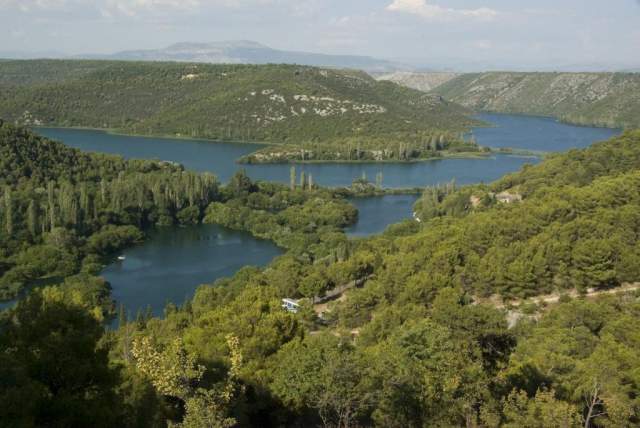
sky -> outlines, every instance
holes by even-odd
[[[359,54],[441,68],[474,68],[552,69],[562,66],[616,68],[640,68],[640,0],[317,0],[0,0],[0,52],[56,52],[69,55],[95,53],[100,54],[132,49],[161,48],[177,42],[203,42],[229,40],[254,40],[275,48],[336,54]]]

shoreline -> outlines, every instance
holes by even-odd
[[[248,162],[242,161],[242,157],[235,160],[235,163],[241,165],[276,165],[281,164],[285,165],[324,164],[408,164],[449,159],[486,159],[499,152],[490,147],[488,152],[465,152],[446,154],[442,156],[418,159],[406,160],[397,160],[393,159],[387,160],[311,160],[306,161],[298,160],[276,162]],[[220,144],[237,144],[267,147],[274,146],[282,146],[284,143],[274,143],[251,141],[229,140],[219,140],[200,137],[196,137],[156,134],[139,134],[123,132],[113,128],[102,128],[82,126],[39,125],[37,126],[29,125],[28,127],[36,132],[40,129],[75,130],[80,131],[90,131],[103,133],[108,135],[152,139],[157,138],[171,140],[179,140]],[[253,152],[244,156],[251,156]],[[527,153],[528,157],[532,153]]]
[[[438,157],[424,158],[420,159],[402,160],[391,159],[389,160],[320,160],[297,160],[266,162],[237,162],[242,165],[294,165],[317,164],[400,164],[411,164],[450,159],[487,159],[498,152],[493,151],[476,153],[474,152],[462,152],[458,154],[445,155]]]
[[[224,144],[228,143],[235,144],[242,144],[260,146],[270,146],[270,143],[253,141],[229,140],[220,140],[202,137],[179,136],[168,134],[139,134],[123,132],[113,128],[102,128],[78,126],[55,126],[41,125],[35,126],[29,125],[28,127],[36,131],[41,128],[48,129],[73,130],[84,131],[92,131],[104,133],[108,135],[142,138],[153,139],[182,140],[189,141],[198,141],[210,143]]]
[[[493,155],[499,154],[525,158],[545,158],[550,152],[511,148],[495,148],[486,146],[487,152],[471,152],[447,153],[442,156],[407,160],[398,160],[394,159],[382,160],[297,160],[266,162],[249,162],[243,161],[244,157],[251,156],[254,152],[234,160],[237,165],[279,165],[332,164],[412,164],[442,160],[455,159],[470,159],[487,160]],[[228,140],[219,140],[200,137],[196,137],[156,134],[138,134],[123,132],[113,128],[102,128],[79,126],[58,126],[39,125],[28,127],[36,132],[40,129],[50,129],[80,131],[90,131],[103,133],[108,135],[117,136],[151,139],[157,138],[169,140],[197,142],[220,144],[238,144],[255,146],[258,151],[260,147],[282,146],[282,143],[272,143],[252,141]],[[510,113],[502,113],[486,112],[493,114],[503,114],[507,115]],[[555,119],[551,117],[537,116],[542,118]],[[497,127],[497,125],[491,125],[487,127]],[[603,128],[607,129],[619,129],[617,128]]]
[[[528,117],[543,119],[549,119],[561,124],[584,128],[595,128],[602,129],[617,130],[621,133],[628,129],[633,129],[633,127],[629,128],[626,128],[619,125],[612,126],[608,126],[600,124],[586,123],[582,123],[570,121],[557,116],[540,114],[517,112],[510,112],[487,110],[477,110],[475,115],[487,114],[511,116]],[[498,125],[488,126],[491,127],[498,127]]]

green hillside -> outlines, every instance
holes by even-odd
[[[19,128],[0,122],[0,300],[12,298],[27,285],[39,283],[59,283],[75,274],[97,274],[105,260],[115,251],[142,240],[141,230],[156,225],[168,225],[199,220],[204,208],[218,195],[218,182],[211,174],[200,175],[184,171],[181,166],[165,162],[138,160],[125,160],[121,157],[101,154],[85,153],[39,136],[23,128]]]
[[[26,403],[0,406],[0,420],[7,426],[191,427],[275,426],[410,427],[638,427],[640,411],[640,283],[640,131],[631,131],[586,149],[557,154],[487,186],[429,188],[415,207],[421,222],[408,220],[379,235],[359,240],[348,239],[340,229],[354,221],[355,209],[329,190],[252,182],[241,172],[226,186],[218,186],[211,176],[185,173],[173,165],[149,161],[127,161],[111,156],[84,154],[5,123],[0,128],[0,290],[8,297],[35,279],[57,282],[35,289],[12,310],[0,313],[0,393],[4,403]],[[143,238],[138,226],[167,223],[214,222],[275,241],[288,250],[265,268],[247,267],[230,277],[202,286],[184,306],[167,304],[163,319],[142,314],[129,321],[123,308],[117,329],[103,330],[103,322],[115,314],[109,285],[97,275],[104,257]],[[343,294],[330,303],[314,305],[314,298],[337,290]],[[301,298],[298,312],[284,310],[281,298]],[[500,202],[502,192],[521,196],[511,203]],[[524,300],[541,294],[556,300]]]
[[[640,127],[640,73],[534,73],[493,72],[487,73],[463,74],[434,89],[432,93],[442,96],[446,99],[463,105],[471,109],[495,112],[552,116],[567,122],[584,125],[631,128]]]
[[[97,281],[104,286],[104,281],[93,278],[118,250],[138,242],[143,238],[143,232],[157,226],[188,225],[205,221],[223,224],[228,227],[250,231],[260,238],[272,240],[281,247],[298,251],[301,257],[326,257],[336,253],[347,253],[349,244],[342,228],[352,224],[357,218],[357,211],[339,191],[318,188],[311,181],[290,186],[261,182],[254,183],[240,170],[226,186],[219,186],[217,179],[209,173],[199,174],[186,171],[181,166],[169,162],[145,160],[126,160],[121,157],[96,153],[85,153],[40,136],[27,129],[4,123],[0,120],[0,301],[13,298],[26,287],[34,285],[58,285],[80,273],[80,283]],[[110,289],[105,288],[106,298]]]
[[[442,142],[434,150],[465,149],[477,151],[475,146],[462,140],[459,134],[475,123],[463,108],[434,96],[386,82],[378,82],[363,72],[334,70],[288,65],[221,65],[79,61],[37,61],[11,61],[0,63],[0,117],[22,125],[48,125],[105,128],[127,133],[181,136],[241,141],[255,141],[294,145],[320,144],[333,147],[339,154],[332,157],[355,158],[345,151],[346,139],[354,139],[352,149],[355,153],[359,144],[368,150],[385,150],[378,157],[390,158],[409,151],[411,157],[431,157],[430,141]]]

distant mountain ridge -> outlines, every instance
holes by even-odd
[[[0,51],[0,59],[79,59],[182,62],[241,64],[291,64],[333,68],[359,69],[374,74],[388,74],[396,72],[413,72],[418,74],[435,72],[448,73],[452,72],[461,73],[499,71],[505,70],[524,72],[532,71],[545,72],[624,72],[640,70],[638,63],[634,61],[607,63],[594,62],[578,63],[568,63],[559,60],[548,64],[538,64],[534,62],[470,60],[453,57],[407,57],[380,59],[373,56],[344,54],[339,55],[277,49],[255,41],[245,40],[230,40],[211,42],[183,42],[156,49],[136,49],[104,54],[86,53],[74,55],[53,50],[26,51],[14,50]]]
[[[206,43],[177,43],[166,48],[156,49],[124,51],[106,55],[81,55],[76,58],[142,61],[163,61],[186,62],[239,64],[293,64],[322,67],[359,69],[372,72],[385,72],[399,70],[410,70],[412,66],[366,56],[352,55],[334,55],[275,49],[257,42],[244,40]]]

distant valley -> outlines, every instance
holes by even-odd
[[[375,73],[373,74],[376,79],[382,81],[390,81],[406,87],[426,92],[428,92],[461,75],[460,73],[448,72],[422,72],[396,71],[391,73]]]
[[[609,127],[631,128],[640,126],[640,73],[558,73],[536,72],[494,72],[461,74],[449,73],[423,73],[398,72],[388,74],[376,75],[378,80],[388,80],[407,87],[431,93],[474,110],[501,113],[549,116],[573,124]]]

